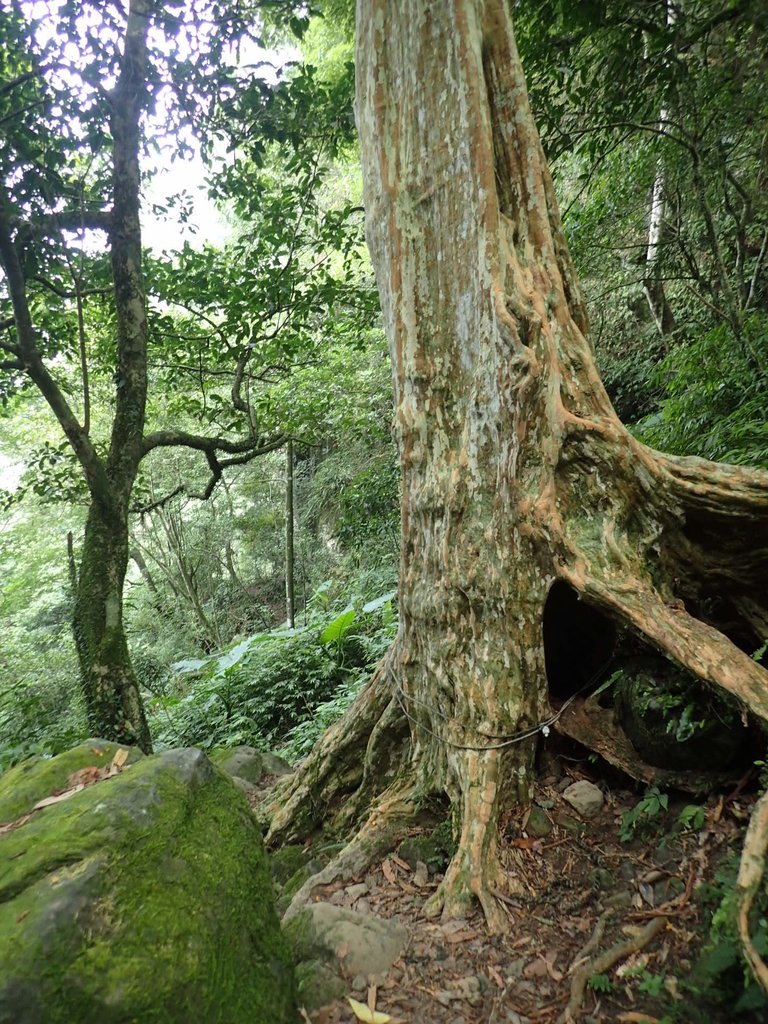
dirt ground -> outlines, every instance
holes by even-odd
[[[739,791],[702,800],[670,797],[668,806],[648,807],[630,840],[620,841],[621,827],[643,796],[642,791],[608,787],[586,762],[570,765],[559,761],[555,771],[539,780],[533,823],[528,812],[506,823],[502,862],[522,886],[522,894],[506,899],[509,930],[502,936],[489,936],[479,910],[465,921],[428,920],[421,909],[442,878],[391,854],[354,885],[340,883],[317,891],[316,898],[405,923],[412,937],[405,953],[376,987],[350,977],[349,996],[389,1017],[390,1024],[550,1024],[572,1020],[581,1024],[724,1024],[768,1021],[766,1009],[734,1013],[734,1000],[724,1005],[690,980],[709,934],[711,916],[727,888],[711,886],[739,849],[754,796]],[[567,785],[584,777],[598,784],[605,795],[604,807],[593,817],[582,822],[561,796]],[[354,1024],[359,1019],[343,999],[302,1018],[315,1024]],[[736,965],[738,993],[741,967]]]

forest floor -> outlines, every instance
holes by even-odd
[[[537,838],[530,834],[528,813],[506,823],[502,850],[503,862],[521,885],[524,894],[507,899],[508,933],[490,937],[479,910],[465,921],[427,920],[421,908],[440,880],[392,854],[374,867],[354,886],[341,883],[316,890],[315,898],[398,921],[407,927],[411,938],[405,953],[375,987],[366,988],[350,977],[349,996],[388,1016],[391,1024],[551,1024],[573,1020],[582,1024],[724,1024],[768,1021],[766,1007],[738,1014],[733,1009],[744,988],[742,968],[727,942],[702,962],[712,916],[736,875],[741,839],[755,797],[739,792],[714,796],[705,802],[670,797],[668,807],[650,801],[638,812],[641,793],[629,791],[626,779],[610,788],[589,763],[557,762],[552,772],[538,780],[535,809]],[[606,797],[601,811],[582,822],[561,796],[567,785],[584,777],[599,784]],[[338,1001],[301,1018],[313,1024],[356,1024],[349,1002]],[[625,836],[633,815],[637,819],[632,838]]]

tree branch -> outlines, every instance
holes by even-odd
[[[78,292],[78,289],[65,289],[41,275],[37,274],[29,276],[28,280],[33,281],[40,284],[59,297],[67,299],[76,299],[78,296],[85,297],[92,295],[107,295],[111,294],[111,288],[83,289]]]
[[[252,452],[256,455],[270,452],[279,448],[285,443],[286,437],[282,434],[270,439],[249,438],[241,441],[231,441],[224,438],[168,430],[166,431],[157,431],[144,437],[142,445],[142,457],[158,447],[185,447],[215,455],[218,451],[231,455],[238,455]]]
[[[259,442],[252,439],[244,442],[230,442],[220,438],[208,438],[192,435],[183,435],[172,432],[164,432],[170,446],[176,444],[204,451],[211,473],[203,491],[191,491],[183,483],[162,497],[154,500],[146,505],[133,507],[130,511],[143,515],[163,508],[176,497],[182,494],[191,499],[205,501],[211,497],[217,485],[223,479],[223,471],[229,467],[246,464],[258,457],[280,448],[285,444],[286,438],[283,434],[268,442]],[[238,451],[223,460],[218,457],[217,451]],[[174,437],[187,437],[187,442],[169,440]],[[151,441],[159,435],[149,436],[145,441]],[[153,447],[166,446],[157,444]]]
[[[96,450],[80,424],[62,392],[45,366],[37,345],[26,293],[26,282],[4,210],[0,204],[0,264],[5,272],[13,308],[18,345],[15,351],[25,370],[38,388],[59,422],[82,467],[92,496],[108,508],[110,504],[110,490],[105,467]]]

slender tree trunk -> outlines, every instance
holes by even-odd
[[[106,515],[94,501],[89,512],[84,535],[73,620],[73,627],[89,724],[95,735],[138,746],[147,753],[151,751],[151,739],[130,658],[122,621],[123,587],[129,555],[127,513],[122,518]]]
[[[648,244],[646,254],[646,267],[644,279],[644,290],[649,307],[661,337],[666,344],[675,330],[675,319],[667,296],[663,278],[660,257],[664,234],[664,225],[666,210],[666,171],[664,157],[658,157],[649,211]],[[665,105],[659,113],[659,128],[665,128],[669,119],[669,112]],[[674,13],[668,2],[665,5],[665,24],[668,26],[674,23]]]
[[[514,873],[502,871],[496,847],[501,813],[531,796],[534,745],[549,716],[542,622],[547,595],[555,581],[566,581],[586,600],[703,680],[731,691],[744,706],[768,721],[768,674],[719,629],[738,613],[746,647],[758,638],[768,602],[763,580],[768,566],[768,474],[656,453],[637,443],[618,421],[600,380],[587,337],[587,320],[565,243],[552,184],[530,110],[506,0],[364,0],[358,5],[357,122],[361,138],[367,229],[393,362],[403,484],[399,638],[346,717],[323,738],[302,768],[276,793],[270,841],[306,836],[331,801],[346,800],[341,822],[368,821],[319,881],[354,871],[427,800],[444,793],[451,803],[459,849],[427,911],[461,916],[476,896],[492,928],[504,927],[503,889],[515,886]],[[296,900],[306,899],[317,880],[311,880]]]
[[[290,629],[294,628],[295,622],[294,551],[294,464],[293,441],[289,439],[286,445],[285,515],[285,578],[286,600],[286,620]]]
[[[117,385],[115,393],[115,412],[106,462],[102,470],[105,480],[98,488],[91,486],[91,503],[84,536],[73,624],[90,726],[103,737],[138,744],[144,751],[151,751],[150,736],[125,637],[122,618],[122,590],[129,559],[128,512],[130,498],[142,452],[147,386],[146,354],[147,326],[141,252],[139,151],[140,145],[140,119],[147,101],[147,37],[151,0],[130,0],[120,74],[111,95],[111,110],[113,203],[110,247],[117,332]]]

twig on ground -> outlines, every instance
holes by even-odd
[[[644,948],[667,924],[667,918],[659,917],[651,921],[637,936],[618,943],[581,966],[572,978],[569,1002],[557,1024],[574,1024],[576,1015],[580,1012],[589,979],[594,975],[604,973],[620,961]],[[584,948],[594,948],[593,942],[601,925],[604,931],[607,911],[599,919],[592,937]]]

